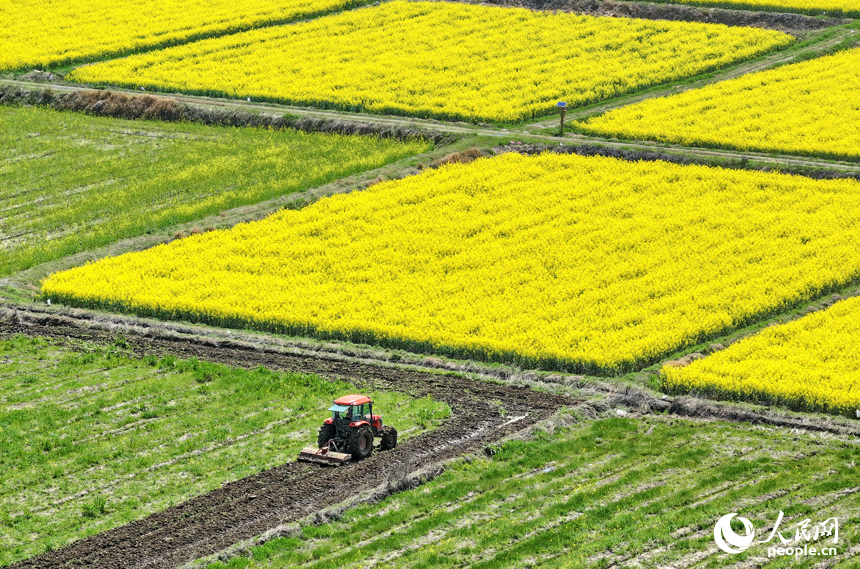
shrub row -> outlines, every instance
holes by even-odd
[[[148,95],[135,95],[99,90],[75,91],[63,93],[49,89],[37,90],[0,85],[0,104],[13,105],[45,106],[57,110],[80,112],[95,115],[137,120],[188,121],[214,126],[253,127],[300,130],[306,132],[333,133],[348,135],[361,135],[402,140],[418,138],[431,141],[435,144],[448,143],[457,138],[451,134],[395,125],[382,125],[369,122],[270,114],[260,114],[239,110],[215,109],[181,103],[172,98]]]

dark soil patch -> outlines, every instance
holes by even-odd
[[[61,80],[65,77],[62,74],[49,71],[33,70],[19,77],[20,80],[38,82],[44,82],[48,83]]]
[[[451,153],[430,164],[432,168],[438,168],[445,165],[452,164],[467,164],[485,155],[479,148],[471,148],[464,151]]]
[[[596,16],[605,16],[708,23],[736,26],[764,28],[787,32],[810,31],[841,24],[847,21],[835,18],[824,19],[789,13],[753,12],[715,8],[702,8],[690,6],[670,4],[654,4],[606,0],[488,0],[487,4],[522,7],[538,10],[558,10]]]

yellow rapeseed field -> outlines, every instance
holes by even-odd
[[[243,97],[347,110],[410,115],[448,119],[515,121],[549,113],[560,98],[574,105],[600,100],[643,87],[691,76],[790,45],[794,38],[776,31],[695,23],[594,17],[452,3],[395,1],[376,7],[366,8],[293,25],[251,31],[76,69],[70,78],[81,82],[125,85],[211,95]]]
[[[547,154],[536,157],[508,154],[463,165],[452,165],[401,180],[381,183],[365,191],[326,198],[302,210],[279,212],[266,219],[103,260],[48,277],[42,291],[48,298],[82,306],[100,306],[159,316],[388,345],[400,348],[574,370],[610,373],[648,365],[668,353],[768,314],[860,275],[860,183],[852,180],[817,181],[805,177],[654,162],[628,162],[610,158]]]
[[[30,67],[54,66],[167,45],[172,45],[203,37],[246,30],[254,27],[321,14],[362,3],[354,0],[208,0],[112,0],[105,2],[86,0],[3,0],[0,4],[0,71]]]
[[[699,391],[724,397],[780,404],[804,410],[823,411],[847,414],[853,418],[860,407],[860,299],[852,298],[784,325],[770,327],[723,350],[683,368],[664,367],[665,385],[671,391]]]
[[[590,134],[652,140],[696,146],[709,146],[753,151],[780,152],[855,160],[860,158],[860,49],[853,49],[822,58],[749,75],[671,96],[646,100],[576,124],[576,129]]]

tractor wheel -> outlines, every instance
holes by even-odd
[[[320,428],[318,434],[318,447],[322,448],[323,446],[336,436],[336,430],[335,425],[331,424],[323,424]]]
[[[350,436],[347,442],[347,451],[351,454],[353,459],[358,460],[366,458],[371,454],[373,446],[373,436],[370,428],[366,426],[362,426],[355,430]]]
[[[397,444],[397,432],[395,428],[390,426],[385,426],[380,432],[380,450],[389,450],[395,448]]]

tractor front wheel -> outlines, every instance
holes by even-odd
[[[390,426],[385,426],[380,432],[380,450],[389,450],[395,448],[397,444],[397,432],[395,428]]]
[[[320,428],[318,432],[318,447],[321,448],[329,442],[330,440],[335,438],[336,434],[336,430],[335,425],[331,424],[323,424]]]
[[[353,459],[358,460],[366,458],[371,454],[373,446],[373,435],[370,428],[366,426],[362,426],[355,430],[350,436],[347,442],[347,449],[351,454]]]

